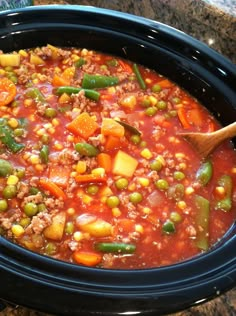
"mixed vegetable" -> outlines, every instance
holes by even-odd
[[[177,134],[183,130],[208,132],[219,128],[219,124],[197,101],[168,79],[147,68],[120,58],[85,49],[71,48],[64,49],[49,45],[0,55],[0,234],[5,237],[33,251],[62,260],[93,267],[139,269],[172,264],[189,258],[207,250],[223,236],[235,219],[235,185],[236,177],[235,153],[229,142],[225,142],[206,160],[202,160],[188,143]]]

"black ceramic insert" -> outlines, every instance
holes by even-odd
[[[79,266],[51,259],[26,250],[0,237],[0,298],[11,302],[58,315],[80,315],[84,316],[95,315],[155,315],[174,312],[208,300],[235,286],[236,282],[236,259],[235,255],[236,243],[236,225],[235,223],[221,241],[211,250],[190,260],[175,265],[152,269],[129,271],[131,270],[106,270]],[[223,125],[236,121],[236,93],[235,89],[236,75],[236,66],[205,45],[181,32],[157,22],[124,13],[90,7],[76,6],[40,6],[0,13],[0,49],[5,52],[49,44],[66,47],[73,46],[97,50],[123,57],[153,69],[174,81],[193,95],[216,116]]]

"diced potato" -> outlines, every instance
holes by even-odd
[[[76,221],[76,224],[81,231],[88,233],[92,236],[97,237],[103,237],[110,236],[112,233],[112,225],[109,223],[92,215],[86,214],[82,214],[84,215],[79,216]]]
[[[0,65],[3,67],[11,66],[12,67],[19,66],[20,64],[20,54],[3,54],[1,55],[0,56]]]
[[[66,213],[64,212],[60,212],[53,217],[51,225],[44,229],[44,236],[47,238],[58,241],[62,239],[63,234],[66,220]]]
[[[44,60],[40,57],[34,54],[30,54],[30,63],[36,65],[42,65],[44,64]]]
[[[138,163],[138,161],[134,158],[126,153],[120,150],[119,150],[116,155],[114,159],[112,170],[112,173],[118,175],[129,177],[132,177],[137,167]]]

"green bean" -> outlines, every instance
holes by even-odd
[[[143,198],[142,194],[138,192],[134,192],[130,194],[129,197],[129,201],[134,204],[137,204],[141,202]]]
[[[8,161],[3,159],[0,159],[0,177],[5,177],[11,174],[13,170],[12,164]]]
[[[2,194],[5,199],[10,199],[16,196],[17,192],[16,186],[14,185],[8,185],[3,189]]]
[[[37,204],[36,204],[32,202],[29,202],[25,204],[24,207],[24,212],[27,216],[31,217],[37,214],[38,212],[38,208]]]
[[[96,250],[103,251],[101,252],[116,253],[124,253],[131,254],[135,252],[136,248],[136,246],[132,244],[120,243],[97,243],[95,246]]]
[[[40,158],[42,162],[42,163],[47,164],[49,160],[49,147],[47,145],[43,145],[40,151]]]
[[[216,210],[221,210],[226,212],[231,210],[232,206],[232,199],[231,194],[232,196],[232,190],[233,186],[232,179],[229,175],[224,175],[222,176],[221,176],[217,183],[220,186],[224,188],[225,195],[223,199],[217,201],[215,207]]]
[[[98,155],[99,151],[96,147],[90,144],[86,143],[76,143],[75,146],[75,150],[82,156],[93,157]]]
[[[82,82],[82,88],[87,89],[105,88],[106,87],[113,86],[119,83],[119,78],[117,77],[112,76],[94,75],[89,74],[85,73]]]
[[[119,198],[116,196],[109,196],[106,201],[107,206],[111,208],[114,208],[118,206],[120,202]]]
[[[25,92],[26,97],[31,98],[37,101],[44,102],[46,102],[45,98],[41,91],[37,88],[33,87],[34,88],[29,88],[26,92],[26,94]]]
[[[8,204],[6,200],[5,199],[1,199],[0,202],[0,213],[6,211],[8,208]]]
[[[196,242],[197,247],[203,250],[207,250],[209,246],[208,244],[209,228],[209,222],[210,204],[208,200],[203,197],[199,195],[195,195],[195,202],[194,200],[196,211],[196,225],[198,229],[196,238],[195,242]]]
[[[75,66],[78,68],[85,64],[86,64],[87,61],[83,58],[82,57],[77,61],[75,62]]]
[[[170,234],[175,232],[176,231],[175,226],[175,225],[172,221],[168,219],[162,226],[162,231],[167,234]]]
[[[91,99],[95,101],[98,101],[100,97],[100,93],[97,91],[90,89],[80,88],[69,86],[63,86],[56,89],[56,94],[60,95],[64,93],[71,95],[72,94],[78,94],[79,92],[83,90],[86,97]]]
[[[140,86],[144,91],[146,88],[146,84],[140,72],[137,64],[133,64],[133,70]]]
[[[212,164],[210,161],[207,161],[203,163],[202,164],[198,170],[197,169],[196,177],[197,181],[203,186],[206,186],[210,180],[211,180],[213,171]]]
[[[12,131],[6,126],[0,125],[0,140],[11,152],[16,153],[22,150],[25,146],[24,144],[17,143],[14,138],[12,134]]]

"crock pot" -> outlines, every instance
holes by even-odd
[[[174,265],[157,268],[140,270],[116,270],[89,268],[55,260],[29,251],[0,237],[0,298],[11,302],[58,315],[154,315],[174,312],[206,301],[236,286],[236,223],[234,223],[222,240],[209,251],[194,258]],[[126,58],[156,70],[174,81],[197,98],[216,116],[223,125],[231,123],[236,120],[236,92],[235,88],[236,76],[236,67],[229,61],[205,45],[181,32],[163,24],[139,17],[109,10],[80,6],[39,6],[0,13],[0,49],[5,52],[49,44],[60,46],[75,46],[98,50]]]

